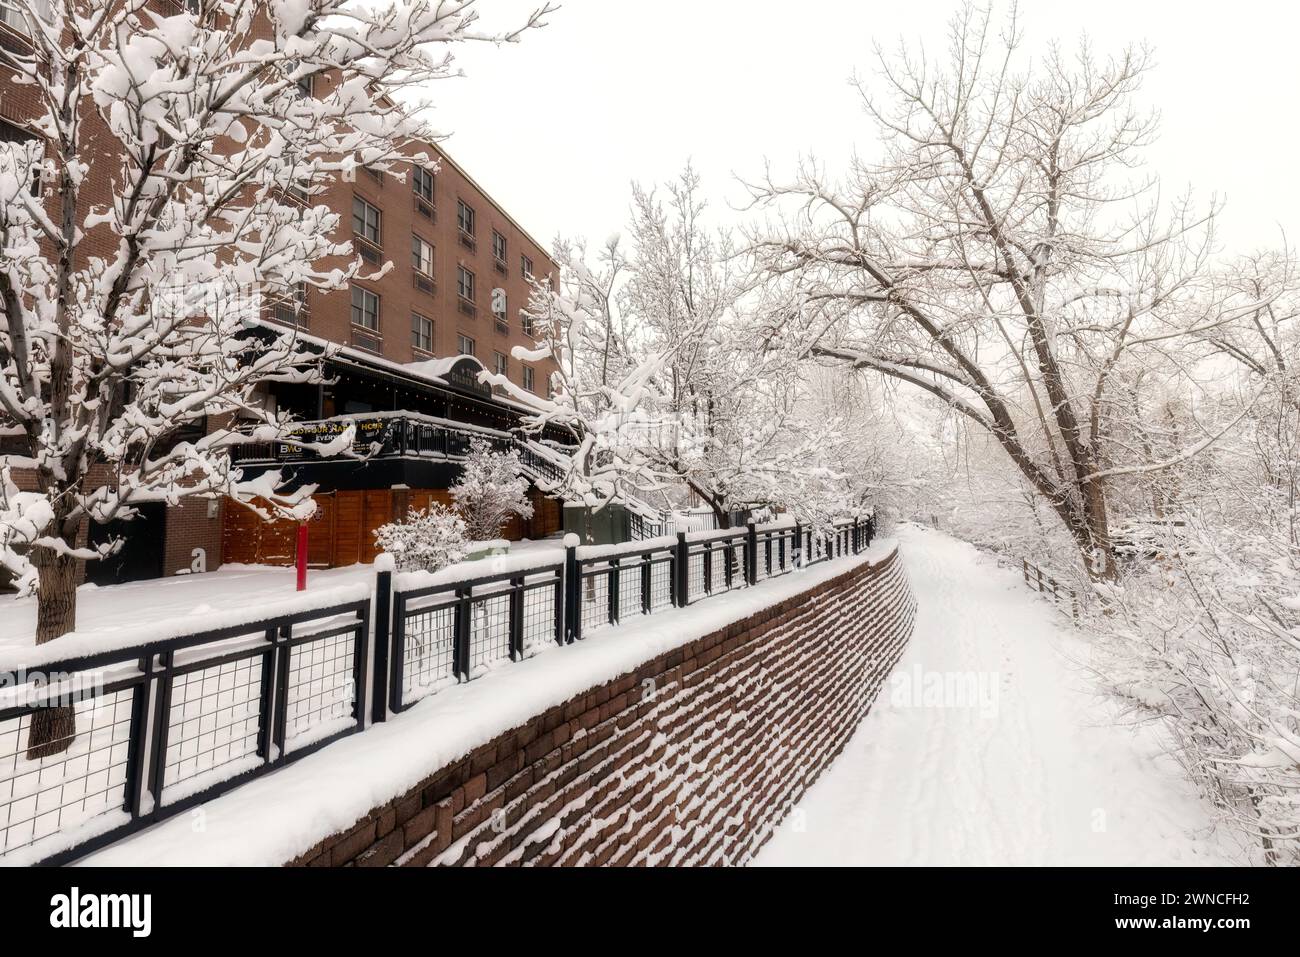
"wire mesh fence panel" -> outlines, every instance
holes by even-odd
[[[523,590],[523,638],[522,647],[526,656],[531,656],[556,644],[557,629],[556,622],[559,611],[556,600],[556,587],[554,583],[548,582],[543,584],[528,586]]]
[[[743,540],[726,544],[720,553],[721,564],[723,565],[723,575],[722,582],[725,588],[728,579],[727,574],[729,569],[730,589],[743,588],[746,584],[744,566],[744,545]]]
[[[693,603],[706,595],[704,569],[705,561],[703,552],[695,552],[688,555],[687,564],[687,603]]]
[[[75,731],[46,743],[45,751],[68,742],[64,751],[30,759],[33,719],[31,710],[0,722],[0,855],[28,847],[59,832],[88,825],[96,818],[126,817],[124,809],[134,690],[129,688],[69,703]]]
[[[470,607],[471,621],[469,671],[471,677],[475,677],[510,659],[510,593],[472,599]]]
[[[259,652],[236,660],[175,674],[171,679],[163,784],[163,800],[173,800],[261,763],[259,755],[260,714],[264,687],[264,661],[268,653]]]
[[[620,567],[619,584],[619,618],[621,622],[640,616],[642,612],[642,561],[638,560],[634,562],[627,562]]]
[[[594,572],[584,572],[580,587],[581,619],[584,632],[608,624],[609,574],[604,570]]]
[[[672,589],[672,559],[666,556],[660,559],[651,559],[651,575],[650,604],[652,613],[671,606],[673,602]]]
[[[456,678],[454,670],[455,604],[425,607],[405,615],[403,626],[404,638],[400,650],[402,657],[402,701],[408,705],[447,685],[455,682]]]
[[[354,724],[357,691],[355,680],[356,656],[356,636],[352,633],[345,633],[292,646],[288,651],[290,655],[289,678],[286,691],[286,750],[302,747]]]

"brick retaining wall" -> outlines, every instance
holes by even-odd
[[[746,863],[848,741],[911,637],[915,606],[897,551],[881,562],[869,563],[649,662],[636,670],[533,718],[528,724],[496,738],[291,863],[310,866],[461,865],[717,865]]]

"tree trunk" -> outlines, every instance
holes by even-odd
[[[39,572],[36,644],[41,645],[74,630],[76,626],[76,558],[55,554],[41,548],[34,558]],[[76,735],[75,708],[67,705],[40,709],[33,713],[28,738],[27,759],[33,760],[61,753],[71,747]]]

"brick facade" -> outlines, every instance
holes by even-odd
[[[478,749],[290,863],[297,866],[628,865],[729,865],[746,863],[850,739],[909,640],[916,608],[897,551],[882,561],[861,563],[854,570],[647,663],[638,669],[551,709]]]

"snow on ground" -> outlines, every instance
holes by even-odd
[[[212,628],[228,620],[248,621],[293,610],[295,605],[319,607],[327,601],[326,592],[342,601],[358,597],[346,594],[346,586],[373,585],[375,569],[367,565],[309,572],[307,593],[296,593],[296,569],[264,566],[228,565],[213,573],[179,576],[107,587],[81,586],[78,595],[78,630],[43,648],[38,656],[33,650],[36,620],[35,598],[0,599],[0,670],[66,657],[138,643],[149,638],[184,634]],[[558,540],[512,542],[511,557],[558,546]],[[474,563],[487,575],[493,571],[488,564]],[[242,609],[249,613],[239,619]]]
[[[760,854],[757,865],[1215,865],[1241,862],[1229,838],[1212,829],[1209,811],[1171,759],[1162,754],[1158,729],[1128,725],[1086,671],[1088,645],[1065,618],[1024,586],[1017,571],[997,568],[996,560],[938,532],[907,525],[900,530],[903,556],[919,606],[915,635],[902,661],[855,737]]]

